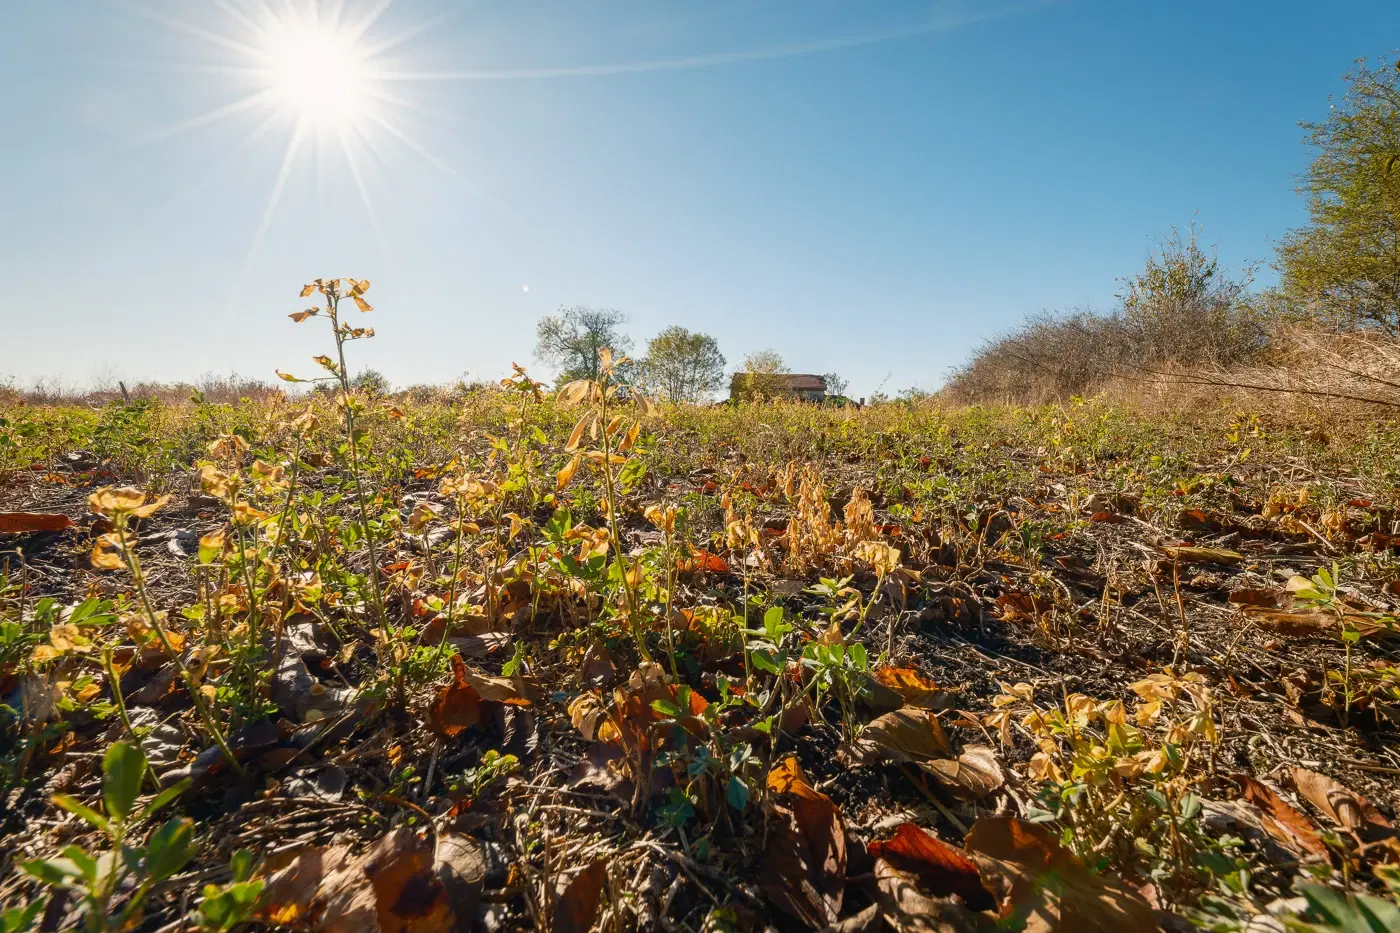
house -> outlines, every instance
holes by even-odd
[[[782,373],[778,374],[737,372],[732,375],[730,400],[745,400],[758,396],[769,398],[789,398],[820,403],[826,399],[827,387],[825,375]]]

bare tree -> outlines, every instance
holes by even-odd
[[[628,320],[621,311],[614,309],[599,309],[577,306],[569,309],[561,308],[558,314],[542,318],[537,325],[537,343],[535,355],[538,360],[556,368],[558,381],[562,383],[576,379],[597,379],[599,375],[599,350],[609,348],[616,357],[630,353],[633,341],[618,329]]]

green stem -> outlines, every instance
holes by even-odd
[[[191,673],[170,641],[164,627],[150,601],[144,582],[144,577],[133,545],[129,544],[126,533],[126,516],[117,516],[115,524],[119,542],[129,570],[132,575],[137,594],[150,626],[156,633],[164,649],[172,658],[185,682],[193,703],[211,737],[230,764],[238,774],[243,775],[245,771],[229,747],[223,733]]]

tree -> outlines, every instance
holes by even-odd
[[[378,371],[368,367],[354,376],[350,381],[351,387],[372,397],[382,397],[392,392],[392,385],[386,376]]]
[[[560,310],[557,315],[544,317],[537,324],[536,359],[556,367],[558,383],[581,379],[597,380],[599,373],[599,350],[609,348],[617,358],[631,351],[632,340],[618,330],[627,320],[623,312],[613,309],[596,309],[577,306]]]
[[[845,398],[849,385],[848,380],[833,372],[828,372],[823,377],[825,382],[827,398]]]
[[[714,337],[674,325],[667,328],[649,341],[646,358],[641,363],[645,383],[660,394],[674,401],[697,402],[709,395],[723,384],[725,360]]]
[[[750,353],[743,361],[742,370],[736,374],[735,389],[740,397],[775,397],[783,394],[782,381],[776,377],[791,372],[780,354],[770,348]]]
[[[1341,328],[1379,327],[1390,333],[1400,333],[1400,75],[1397,66],[1368,69],[1362,59],[1347,76],[1350,88],[1322,123],[1304,123],[1306,141],[1319,151],[1299,186],[1308,203],[1310,224],[1289,233],[1278,248],[1277,267],[1281,275],[1281,292],[1291,312]]]

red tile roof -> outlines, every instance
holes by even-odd
[[[811,374],[763,374],[762,380],[775,388],[788,391],[826,391],[826,381],[824,376]],[[747,373],[734,373],[732,383],[736,383],[752,374]]]

